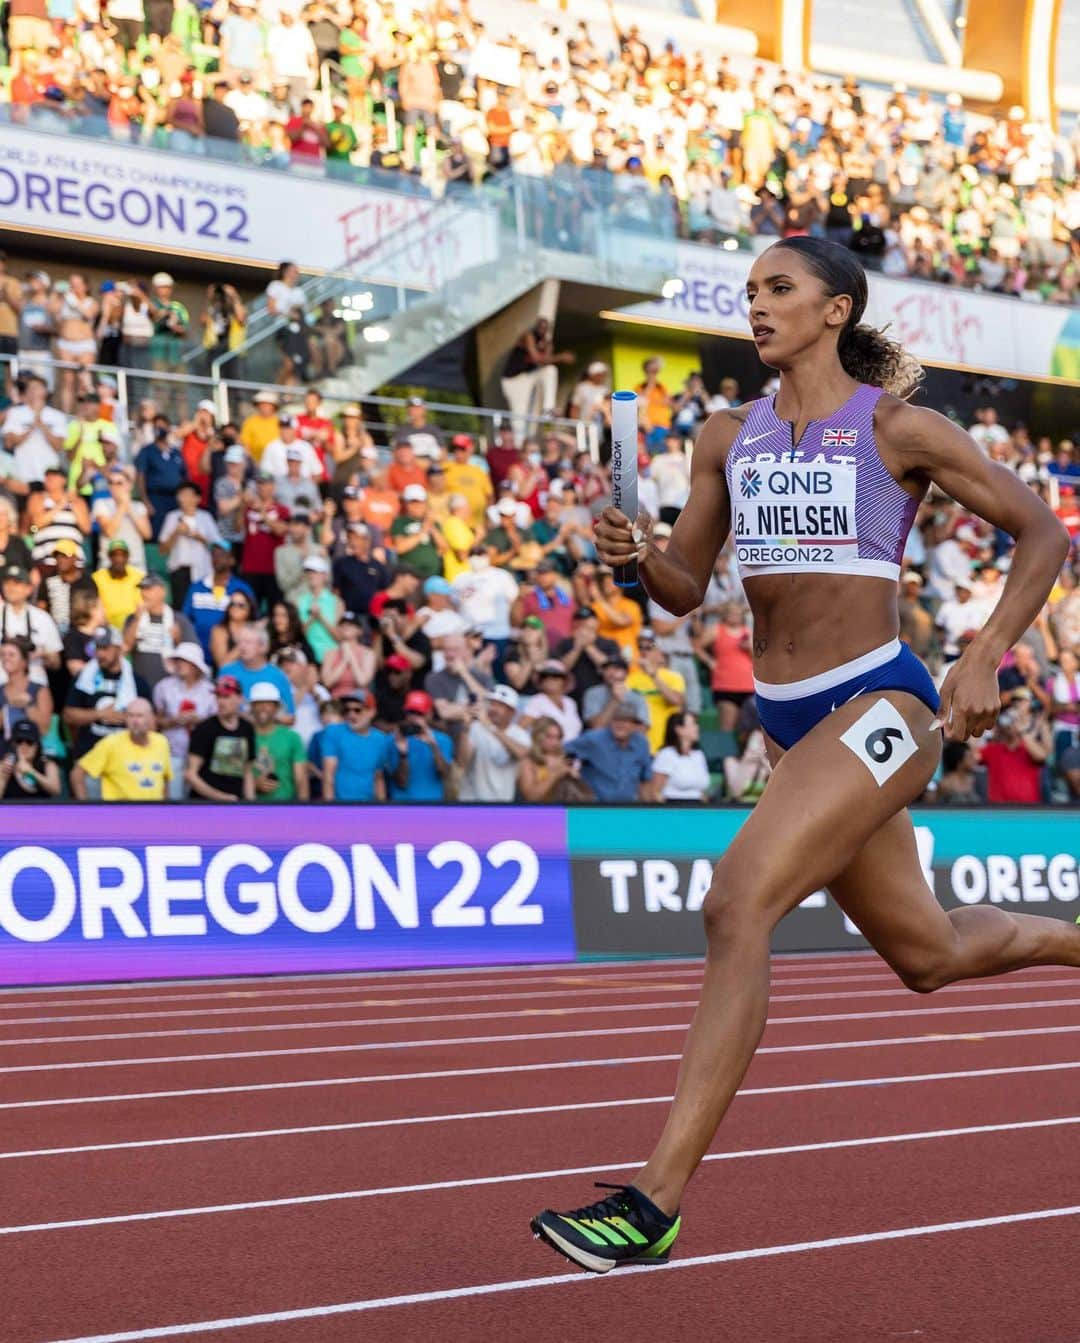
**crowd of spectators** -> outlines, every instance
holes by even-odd
[[[281,800],[686,801],[757,798],[770,768],[754,712],[749,615],[729,548],[722,552],[702,608],[677,618],[638,592],[621,591],[595,553],[591,523],[611,492],[607,470],[560,432],[522,441],[506,423],[490,443],[442,429],[416,397],[403,424],[377,441],[357,404],[331,416],[313,388],[288,405],[265,389],[238,423],[220,424],[209,401],[181,421],[149,402],[121,429],[106,387],[80,391],[73,416],[55,408],[46,383],[31,371],[14,382],[0,421],[0,777],[4,798]],[[988,740],[949,750],[933,795],[944,801],[1080,801],[1080,566],[1075,546],[1043,613],[1000,668],[1004,715]],[[941,679],[994,609],[1010,559],[1010,541],[937,495],[921,506],[898,592],[902,636]],[[708,399],[697,375],[669,392],[660,359],[647,361],[641,386],[640,495],[662,548],[689,492],[688,450],[708,405],[739,404],[737,383]],[[1080,536],[1080,457],[1074,444],[1031,437],[1023,426],[1003,427],[987,405],[970,428],[982,447],[1054,505],[1075,538]]]
[[[625,225],[714,241],[813,233],[844,241],[872,268],[1056,303],[1075,302],[1080,246],[1080,191],[1075,174],[1080,131],[1066,138],[1012,106],[995,118],[970,114],[957,93],[940,100],[897,84],[891,92],[682,49],[673,41],[653,46],[611,11],[609,23],[592,25],[539,10],[529,31],[508,42],[494,42],[465,0],[408,11],[388,0],[236,0],[12,0],[7,9],[11,115],[30,124],[107,134],[195,153],[232,154],[272,166],[355,176],[373,168],[411,175],[432,194],[510,173],[524,182],[539,231],[552,245],[576,245],[590,206],[616,208]]]

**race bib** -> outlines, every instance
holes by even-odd
[[[859,556],[855,515],[856,467],[850,463],[742,462],[734,467],[732,483],[733,535],[738,563],[745,566],[819,567],[842,563]]]

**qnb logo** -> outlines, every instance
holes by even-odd
[[[760,473],[753,467],[746,467],[743,472],[741,478],[741,490],[745,497],[754,498],[759,494],[762,481]]]

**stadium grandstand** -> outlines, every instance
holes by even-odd
[[[753,256],[779,238],[810,234],[845,244],[872,273],[871,315],[897,330],[930,371],[923,391],[1080,531],[1080,317],[1076,306],[1080,256],[1080,92],[1064,54],[1080,42],[1080,0],[753,3],[547,6],[516,0],[409,5],[348,1],[11,0],[5,16],[0,153],[0,344],[4,394],[2,467],[4,798],[127,796],[101,774],[110,738],[127,738],[126,705],[148,699],[167,738],[170,776],[150,793],[176,798],[747,799],[764,784],[743,591],[726,549],[702,609],[683,619],[614,586],[590,535],[609,494],[610,390],[639,391],[641,500],[665,532],[686,502],[693,442],[710,412],[755,397],[770,384],[746,339],[744,281]],[[950,757],[929,798],[1080,800],[1080,597],[1075,546],[1045,611],[1001,669],[1003,694],[1036,698],[1047,761],[1017,780],[981,762],[979,746]],[[920,509],[901,584],[902,635],[941,678],[992,612],[1011,555],[1009,541],[936,493]],[[632,782],[575,763],[574,740],[632,703],[652,764]],[[356,703],[381,743],[415,725],[413,782],[395,784],[394,758],[326,774],[325,743],[341,741]],[[236,775],[216,773],[214,737],[256,732],[258,745]],[[215,715],[214,684],[238,688],[228,730]],[[256,712],[248,692],[279,695]]]

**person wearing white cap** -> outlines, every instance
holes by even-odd
[[[391,542],[400,562],[405,563],[423,579],[442,574],[442,555],[448,547],[440,529],[432,524],[428,511],[428,493],[422,485],[411,483],[402,490],[403,511],[391,524],[390,532]]]
[[[190,321],[188,308],[174,296],[174,280],[167,272],[161,271],[153,275],[150,302],[153,332],[150,342],[151,367],[156,371],[179,372]],[[160,398],[166,408],[173,403],[179,404],[179,395],[182,384],[170,381],[163,384],[160,390]]]
[[[278,414],[279,400],[277,393],[261,389],[252,394],[252,400],[254,407],[254,412],[246,417],[241,425],[240,440],[257,467],[260,463],[262,455],[268,445],[279,437],[280,429]]]
[[[192,727],[216,713],[216,696],[204,655],[198,641],[179,642],[166,662],[168,674],[153,687],[152,697],[159,728],[168,740],[173,772],[170,788],[170,797],[177,801],[187,796],[188,788],[183,776]]]
[[[320,665],[328,652],[338,647],[337,630],[344,608],[341,598],[329,587],[330,564],[323,554],[309,554],[303,562],[304,585],[297,596],[296,605],[305,634],[316,660]]]
[[[603,422],[607,414],[606,408],[611,389],[608,365],[602,361],[596,360],[588,365],[584,375],[575,386],[570,399],[569,414],[572,419],[579,419],[586,423],[595,422]]]
[[[272,682],[258,682],[250,688],[248,699],[255,732],[255,753],[254,770],[256,798],[264,802],[308,801],[310,795],[310,782],[306,753],[302,739],[294,729],[276,721],[283,701],[280,690]]]
[[[464,772],[459,793],[460,801],[498,803],[512,803],[516,793],[519,762],[528,753],[531,743],[530,734],[515,722],[519,706],[518,694],[512,687],[499,683],[471,708],[468,728],[458,736],[456,756]]]
[[[235,443],[226,448],[223,458],[225,471],[215,480],[213,487],[213,498],[220,534],[230,546],[238,546],[244,539],[243,518],[245,477],[248,469],[248,457],[245,448],[240,443]]]
[[[293,478],[299,477],[306,481],[315,482],[325,478],[325,470],[314,447],[300,436],[296,419],[291,412],[283,410],[278,418],[279,426],[278,436],[266,446],[259,463],[260,469],[269,472],[280,482],[290,476],[289,467],[290,461],[299,462],[299,472],[293,471]]]

